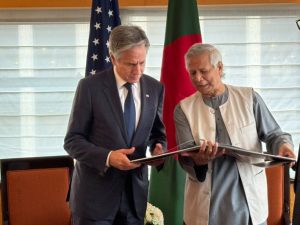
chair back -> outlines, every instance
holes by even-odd
[[[269,214],[267,222],[268,225],[290,225],[290,216],[289,214],[290,210],[289,201],[290,197],[289,192],[289,179],[290,181],[289,172],[289,165],[284,165],[282,166],[277,166],[266,168],[266,172],[268,188],[268,194]]]
[[[293,218],[293,225],[300,225],[300,144],[299,146],[297,162],[295,166],[295,178],[294,183],[295,199],[294,203]]]
[[[10,225],[70,225],[70,211],[66,200],[67,198],[70,180],[74,165],[73,159],[68,156],[56,156],[54,157],[42,157],[15,159],[6,159],[0,161],[1,169],[3,214],[4,220]]]

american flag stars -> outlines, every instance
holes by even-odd
[[[93,59],[93,61],[97,60],[98,59],[98,55],[97,54],[93,54],[91,58]]]
[[[113,16],[113,12],[114,11],[110,10],[108,12],[109,17]]]
[[[105,59],[105,60],[108,64],[110,61],[110,57],[107,56]]]
[[[101,23],[99,23],[95,22],[97,23],[93,26],[97,29],[96,30],[101,28]]]
[[[97,14],[101,13],[102,12],[102,8],[97,6],[97,8],[95,10]]]
[[[113,28],[121,23],[119,15],[118,0],[93,0],[91,14],[90,29],[87,58],[86,67],[86,76],[95,74],[99,72],[104,69],[111,67],[111,61],[109,56],[108,43],[109,36]]]
[[[94,45],[100,44],[99,43],[99,39],[96,39],[96,37],[93,41]]]
[[[112,31],[112,27],[111,26],[107,26],[107,28],[106,28],[109,33]]]

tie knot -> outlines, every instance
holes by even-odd
[[[124,88],[125,86],[127,90],[131,90],[132,84],[127,82],[127,83],[124,84]]]

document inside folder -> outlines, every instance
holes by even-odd
[[[287,157],[276,155],[258,152],[252,151],[230,145],[223,144],[219,144],[218,149],[218,150],[222,150],[225,149],[225,153],[234,157],[239,158],[239,156],[248,157],[259,158],[264,160],[262,161],[257,163],[253,163],[253,165],[261,167],[269,167],[287,163],[295,162],[295,159]],[[132,163],[148,163],[156,160],[163,159],[170,156],[180,154],[184,152],[189,152],[198,151],[200,147],[201,146],[194,146],[192,147],[186,148],[174,151],[172,151],[153,156],[149,157],[147,157],[131,160]]]

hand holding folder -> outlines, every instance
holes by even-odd
[[[268,167],[280,165],[288,163],[292,163],[296,161],[294,160],[296,159],[287,157],[276,155],[264,153],[259,152],[251,151],[245,149],[230,145],[223,144],[219,144],[218,148],[219,152],[225,149],[225,154],[231,155],[239,160],[247,158],[249,159],[248,162],[249,162],[253,161],[250,159],[261,159],[263,160],[255,163],[250,163],[256,166],[263,167]],[[174,151],[170,151],[158,155],[131,160],[131,162],[135,163],[148,163],[157,160],[163,159],[167,157],[188,152],[199,151],[200,146],[199,145],[191,147],[182,149]]]

